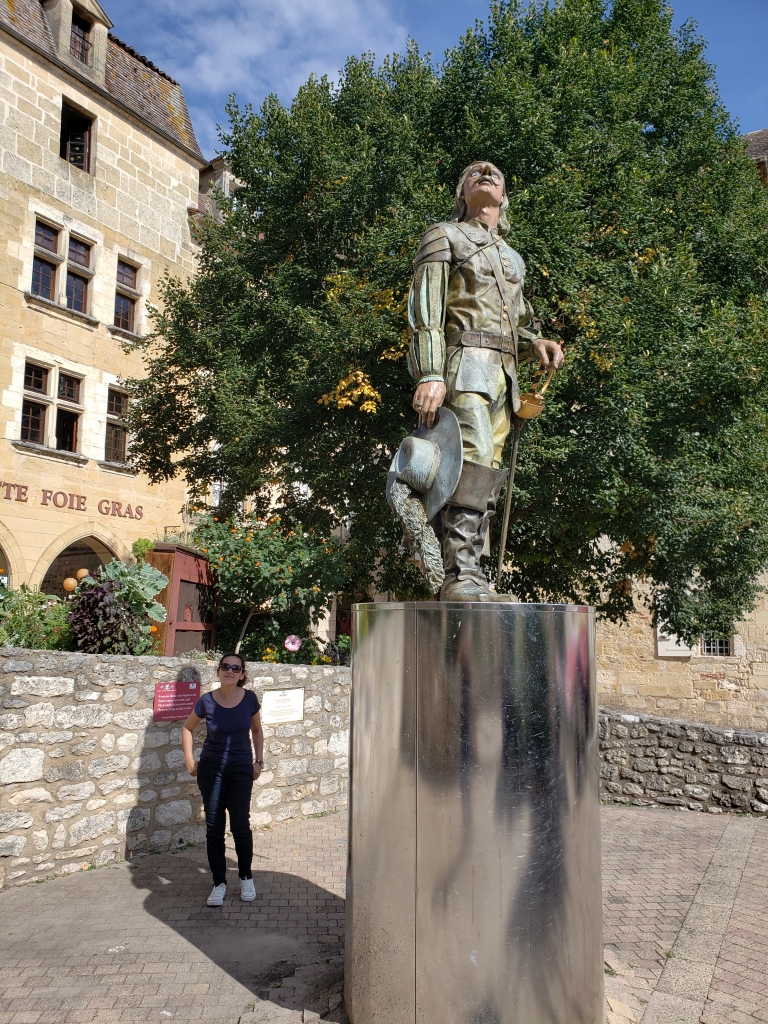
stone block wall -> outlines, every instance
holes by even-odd
[[[739,624],[731,642],[732,655],[727,657],[703,656],[698,649],[686,657],[670,657],[660,654],[649,614],[639,612],[630,616],[628,622],[621,625],[603,621],[597,623],[596,638],[598,693],[601,702],[623,711],[698,722],[725,728],[742,728],[759,732],[768,730],[768,597],[762,596],[748,618]]]
[[[173,658],[109,656],[0,649],[0,886],[26,883],[47,875],[67,873],[153,850],[162,850],[204,840],[203,812],[197,783],[187,774],[181,749],[181,722],[153,723],[154,685],[159,682],[200,679],[202,693],[211,689],[216,680],[214,663]],[[305,687],[305,721],[265,727],[264,771],[254,788],[251,822],[260,828],[291,817],[324,813],[346,805],[347,788],[350,669],[337,667],[290,666],[248,663],[248,684],[261,697],[265,690]],[[195,736],[198,753],[205,735],[203,725]]]
[[[600,786],[602,799],[645,806],[655,804],[689,810],[716,813],[731,811],[762,815],[768,814],[768,733],[719,728],[645,715],[635,715],[603,709],[600,713]]]

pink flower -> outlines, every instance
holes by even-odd
[[[285,639],[284,644],[285,649],[291,652],[297,652],[303,644],[301,638],[293,634],[291,634]]]

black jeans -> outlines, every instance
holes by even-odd
[[[234,840],[238,863],[238,874],[241,879],[252,878],[253,839],[249,819],[251,796],[253,785],[253,766],[249,765],[222,767],[206,760],[198,763],[197,781],[204,803],[207,837],[207,854],[215,885],[226,882],[225,835],[225,811],[229,812],[230,827]]]

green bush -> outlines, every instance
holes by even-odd
[[[217,647],[239,650],[246,658],[287,663],[311,663],[319,658],[318,646],[312,637],[311,626],[318,623],[324,610],[339,590],[345,574],[345,553],[334,538],[319,537],[312,531],[304,531],[298,524],[286,526],[279,516],[261,518],[251,514],[224,520],[207,513],[201,515],[194,533],[194,542],[208,558],[216,579],[218,606]],[[287,652],[283,642],[292,633],[303,639],[299,652]]]
[[[153,540],[146,538],[138,538],[132,545],[132,553],[137,562],[141,562],[145,561],[147,553],[155,548],[155,543]]]
[[[138,655],[151,653],[154,649],[153,628],[150,621],[161,622],[165,620],[165,609],[153,599],[168,583],[167,577],[157,569],[143,562],[133,565],[114,560],[106,566],[100,568],[97,577],[86,577],[80,582],[71,605],[68,618],[80,649],[89,653],[130,654]]]
[[[0,587],[0,645],[4,647],[22,647],[32,649],[57,650],[76,650],[74,631],[67,620],[67,605],[56,596],[42,594],[23,584],[18,590]]]

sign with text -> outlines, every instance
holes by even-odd
[[[200,696],[200,682],[178,681],[156,684],[154,694],[154,721],[173,721],[186,719],[193,710],[196,703]]]
[[[284,724],[303,721],[304,715],[304,688],[293,688],[284,690],[264,690],[262,699],[261,714],[262,723],[267,725],[278,724]]]
[[[81,512],[92,512],[87,503],[94,500],[84,495],[49,489],[41,489],[40,505],[44,507]],[[144,516],[144,507],[103,497],[96,505],[99,515],[107,517],[129,518],[140,521]],[[3,500],[30,503],[29,486],[17,483],[0,480],[0,496]]]

